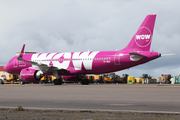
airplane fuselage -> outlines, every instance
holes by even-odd
[[[107,73],[120,70],[127,69],[134,66],[144,63],[157,58],[159,57],[159,53],[155,52],[147,51],[141,51],[140,53],[145,55],[147,56],[142,58],[136,59],[132,57],[134,56],[130,54],[129,55],[130,51],[125,51],[121,50],[123,51],[103,51],[83,52],[75,52],[55,53],[49,53],[29,54],[25,54],[23,57],[24,59],[39,63],[40,64],[45,64],[49,66],[54,66],[58,68],[61,68],[69,70],[69,72],[61,71],[58,72],[59,75],[70,75],[89,74],[96,74]],[[21,70],[25,68],[33,67],[33,65],[23,61],[19,61],[16,56],[11,59],[10,63],[6,64],[5,69],[9,68],[8,69],[8,72],[11,73],[16,74],[20,74]],[[46,74],[52,74],[49,70]]]

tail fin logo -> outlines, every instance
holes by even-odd
[[[141,27],[141,29],[140,27],[134,37],[136,44],[140,47],[144,47],[148,46],[151,42],[151,31],[146,27]]]
[[[136,39],[140,39],[138,40],[142,39],[146,39],[144,40],[150,39],[150,34],[148,35],[136,35]]]

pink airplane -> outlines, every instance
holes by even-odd
[[[24,54],[25,44],[24,44],[22,49],[19,55],[14,57],[4,66],[4,70],[12,74],[19,74],[23,82],[38,82],[46,74],[50,75],[54,75],[57,79],[54,80],[54,85],[62,85],[62,77],[57,76],[63,76],[64,80],[69,81],[81,81],[82,84],[85,85],[89,84],[89,80],[86,79],[86,74],[101,74],[106,73],[113,72],[125,69],[145,63],[160,57],[161,55],[160,53],[152,51],[150,49],[153,33],[154,26],[156,17],[156,15],[147,15],[147,16],[133,37],[128,45],[123,49],[119,51],[99,51],[77,52],[66,52],[50,53],[28,54]]]

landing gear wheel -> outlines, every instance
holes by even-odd
[[[53,83],[54,81],[54,85],[62,85],[62,79],[54,79]]]
[[[24,83],[21,79],[20,82],[20,84],[23,85],[25,84],[25,81]]]
[[[89,85],[89,80],[87,79],[82,79],[81,82],[82,85]]]

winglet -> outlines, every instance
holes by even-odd
[[[23,60],[23,58],[22,58],[24,53],[25,45],[26,44],[24,44],[20,53],[19,52],[18,60]]]

